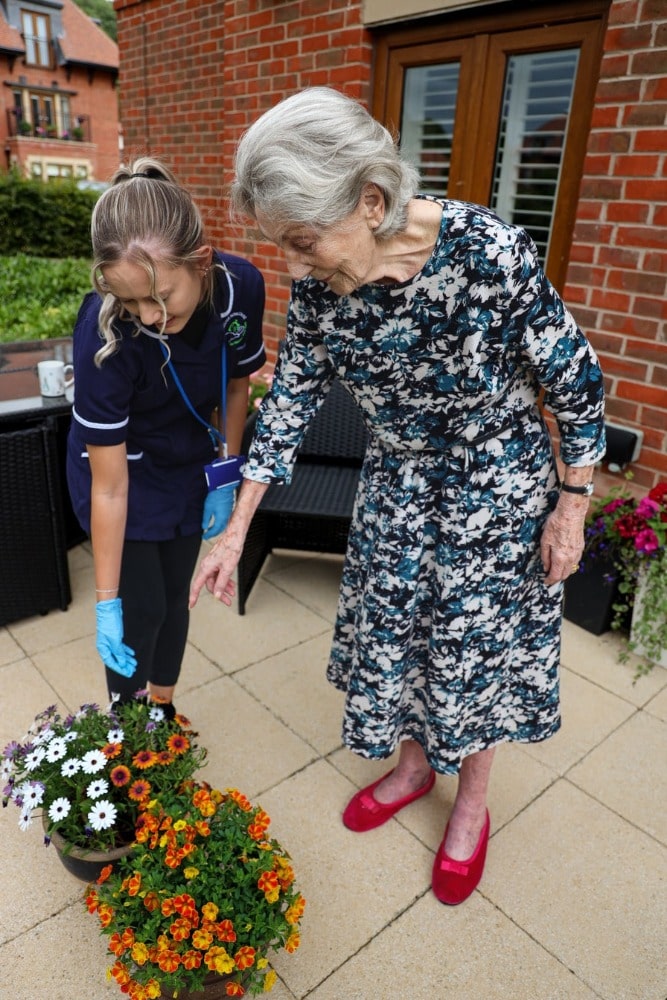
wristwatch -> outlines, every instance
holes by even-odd
[[[582,485],[573,485],[562,483],[560,487],[561,491],[588,497],[592,496],[594,489],[593,481]]]

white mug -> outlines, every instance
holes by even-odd
[[[73,372],[73,366],[58,360],[46,360],[38,362],[37,367],[40,391],[41,395],[47,397],[56,397],[65,395],[66,389],[73,385],[73,377],[67,379],[67,371]]]

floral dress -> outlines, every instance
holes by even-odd
[[[482,207],[442,200],[442,224],[431,258],[415,277],[401,284],[369,284],[342,298],[311,278],[293,284],[287,336],[271,391],[263,406],[245,476],[261,482],[288,481],[305,427],[336,375],[356,400],[371,434],[357,496],[343,573],[328,678],[346,694],[342,739],[351,750],[370,758],[387,758],[402,739],[418,740],[437,772],[458,772],[462,757],[507,741],[542,741],[559,729],[559,664],[562,585],[546,586],[538,548],[544,523],[559,494],[551,441],[537,404],[540,391],[559,425],[562,459],[571,466],[591,465],[604,455],[602,374],[593,351],[543,273],[531,238]]]

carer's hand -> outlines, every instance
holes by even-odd
[[[542,563],[546,574],[545,583],[548,586],[564,580],[577,571],[584,547],[584,525],[588,504],[587,500],[582,503],[580,498],[575,498],[561,494],[557,505],[546,521],[541,540],[540,546]]]
[[[135,673],[137,661],[133,650],[123,642],[123,618],[122,603],[120,597],[109,600],[101,601],[96,604],[96,648],[105,666],[122,676],[129,677]]]

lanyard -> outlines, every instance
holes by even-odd
[[[159,343],[166,360],[167,366],[180,393],[187,407],[195,418],[207,429],[214,448],[221,443],[223,451],[223,457],[227,459],[226,429],[225,425],[226,419],[226,394],[227,376],[226,343],[223,339],[221,354],[221,369],[222,429],[222,433],[207,421],[203,419],[193,406],[185,391],[172,362],[167,347],[160,338]]]

